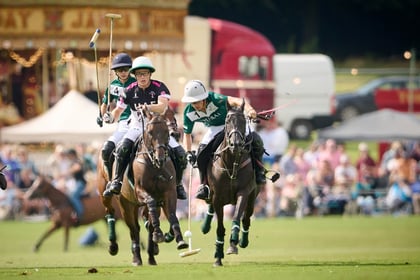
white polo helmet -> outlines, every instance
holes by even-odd
[[[205,87],[201,81],[197,80],[191,80],[185,85],[184,90],[184,95],[181,101],[184,103],[191,103],[203,100],[207,98],[208,97],[208,93]]]
[[[134,72],[135,70],[144,68],[145,69],[149,69],[151,73],[155,72],[155,69],[151,61],[148,57],[142,56],[135,58],[132,64],[132,68],[129,71],[134,74]]]

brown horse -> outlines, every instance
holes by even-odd
[[[208,182],[212,196],[209,202],[209,208],[206,217],[202,226],[202,232],[205,234],[209,232],[212,219],[215,211],[217,218],[217,240],[216,238],[215,266],[222,266],[222,258],[224,258],[224,244],[225,228],[223,222],[223,206],[229,204],[236,205],[232,219],[232,225],[230,239],[230,246],[227,251],[227,254],[238,254],[237,244],[244,249],[248,244],[248,232],[250,225],[250,218],[253,213],[255,200],[259,192],[255,179],[251,157],[250,156],[252,138],[247,144],[246,139],[246,125],[247,121],[243,113],[244,107],[244,102],[240,108],[232,108],[228,105],[229,110],[225,122],[225,128],[223,141],[214,153],[213,160],[209,162],[207,169],[208,178]],[[239,234],[241,222],[242,222],[242,234],[239,240]]]
[[[67,195],[53,186],[50,180],[45,176],[42,175],[37,177],[30,188],[25,194],[25,199],[30,199],[40,197],[44,197],[50,201],[52,215],[50,216],[51,225],[47,231],[42,235],[35,245],[33,249],[35,252],[39,250],[43,242],[54,232],[62,227],[64,228],[65,237],[64,240],[64,251],[68,251],[69,236],[70,228],[80,225],[85,225],[90,224],[104,218],[105,212],[102,206],[99,196],[87,196],[82,198],[83,208],[84,206],[84,213],[76,222],[72,216],[74,209]],[[120,218],[121,214],[117,211],[116,217]]]
[[[148,262],[151,266],[157,264],[155,257],[158,251],[157,244],[164,241],[169,243],[174,237],[177,243],[177,250],[188,248],[188,244],[184,242],[176,214],[177,200],[175,181],[175,168],[168,154],[169,130],[164,117],[160,115],[154,116],[147,112],[144,112],[148,120],[144,129],[142,139],[139,145],[134,159],[127,169],[124,178],[119,201],[124,220],[130,231],[130,235],[132,243],[133,265],[142,265],[142,260],[140,252],[140,244],[139,207],[144,208],[140,212],[147,221],[148,239],[147,251],[148,253]],[[170,234],[163,234],[159,220],[162,208],[170,224]],[[109,202],[105,196],[102,201],[110,214],[113,209],[108,206]],[[110,242],[112,246],[118,248],[116,239]],[[114,232],[109,235],[115,235],[115,228],[108,228]]]
[[[97,167],[97,187],[103,206],[105,210],[105,219],[107,223],[108,227],[108,238],[110,242],[109,244],[108,251],[112,256],[118,254],[119,248],[117,240],[117,234],[115,228],[115,211],[121,212],[121,216],[126,217],[134,214],[125,211],[125,209],[121,206],[120,201],[121,196],[103,196],[103,193],[106,188],[107,184],[110,180],[108,172],[103,162],[101,154],[99,156]],[[132,265],[141,265],[140,252],[140,248],[137,244],[132,247],[133,258]],[[147,214],[147,210],[144,206],[140,207],[133,202],[135,205],[132,206],[137,210],[131,209],[129,210],[136,211],[136,219],[138,219],[138,215],[142,215],[144,220],[148,220]],[[159,251],[157,244],[151,244],[154,254],[157,255]],[[129,180],[125,175],[124,181]],[[129,196],[134,195],[129,192]],[[134,199],[129,200],[134,202]],[[128,182],[129,186],[131,184]],[[117,205],[114,203],[117,202]],[[168,242],[170,241],[168,238]]]

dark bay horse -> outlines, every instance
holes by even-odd
[[[171,238],[164,234],[160,227],[160,221],[159,219],[162,209],[170,224],[170,232],[174,237],[177,243],[177,250],[185,249],[189,246],[183,239],[178,219],[176,216],[177,198],[175,180],[175,168],[168,154],[169,130],[165,118],[160,115],[153,115],[147,112],[144,112],[148,120],[144,128],[142,139],[139,143],[135,158],[128,168],[125,174],[121,191],[119,198],[120,205],[124,220],[130,231],[130,235],[132,243],[133,265],[142,265],[142,259],[140,253],[140,242],[139,208],[143,207],[140,212],[147,221],[148,239],[147,249],[149,265],[156,265],[157,244],[163,242],[169,242]],[[110,203],[104,199],[103,203]]]
[[[80,225],[87,225],[104,218],[105,212],[101,202],[100,197],[96,195],[83,197],[82,201],[84,209],[83,215],[77,223],[72,216],[72,212],[75,212],[68,196],[53,185],[48,177],[41,175],[36,178],[32,185],[25,194],[25,199],[29,199],[42,197],[49,200],[52,214],[50,218],[51,222],[51,226],[39,239],[32,250],[38,251],[45,240],[54,232],[62,227],[64,228],[64,251],[68,251],[69,236],[70,228]],[[120,211],[116,212],[116,217],[119,218],[121,217]]]
[[[259,192],[255,179],[251,157],[251,144],[252,138],[247,144],[246,131],[246,127],[247,121],[243,112],[245,103],[243,103],[240,108],[233,108],[228,105],[228,113],[225,122],[224,137],[223,141],[214,153],[213,160],[209,162],[207,169],[209,187],[212,195],[210,200],[207,215],[202,226],[202,232],[205,234],[209,232],[212,219],[215,211],[217,219],[217,230],[216,249],[215,256],[216,260],[213,266],[222,266],[222,258],[224,258],[224,243],[225,229],[223,221],[224,214],[223,209],[224,205],[230,204],[235,205],[235,209],[232,219],[232,225],[230,239],[230,245],[226,254],[237,254],[238,250],[237,245],[243,248],[247,247],[249,242],[248,237],[248,233],[250,225],[250,217],[253,215],[255,200]],[[242,222],[242,234],[240,239],[239,234],[241,222]]]

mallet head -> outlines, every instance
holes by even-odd
[[[122,15],[120,14],[111,13],[107,13],[105,16],[105,17],[113,19],[121,19],[122,17]]]

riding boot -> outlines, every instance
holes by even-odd
[[[210,190],[208,185],[207,184],[207,165],[210,159],[208,148],[207,149],[205,148],[209,145],[201,144],[200,144],[198,149],[197,156],[197,166],[199,170],[200,180],[200,184],[197,192],[195,197],[198,199],[207,200],[209,199],[210,194]]]
[[[252,132],[252,144],[251,142],[252,148],[252,159],[256,180],[256,182],[258,185],[267,183],[266,182],[265,171],[265,169],[262,163],[263,162],[262,160],[264,152],[264,145],[263,141],[259,135],[255,132]]]
[[[178,146],[176,147],[171,147],[171,149],[170,156],[174,164],[176,173],[176,183],[177,197],[178,199],[183,200],[187,199],[187,193],[186,193],[182,183],[183,174],[185,169],[186,169],[187,164],[186,153],[183,147],[182,146]]]
[[[114,161],[114,157],[112,154],[115,148],[115,143],[111,141],[106,141],[103,146],[101,153],[103,162],[105,167],[108,174],[108,179],[112,178],[113,174],[112,173],[112,166]]]
[[[130,154],[134,146],[134,142],[129,139],[124,139],[121,144],[117,147],[116,162],[115,172],[115,176],[108,188],[104,191],[103,196],[111,196],[114,194],[120,194],[124,172],[130,160]]]

